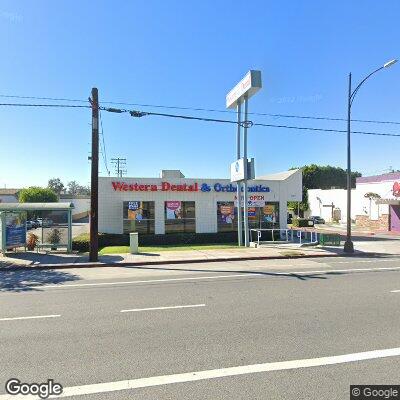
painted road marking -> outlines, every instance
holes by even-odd
[[[391,293],[399,293],[400,291],[400,290],[392,290]]]
[[[0,321],[4,321],[21,320],[35,319],[50,318],[54,318],[61,317],[61,315],[45,315],[41,316],[33,316],[17,317],[1,318]]]
[[[172,306],[156,307],[150,308],[132,309],[122,310],[120,311],[121,313],[134,312],[148,311],[159,310],[181,309],[186,308],[191,308],[204,307],[207,305],[205,304],[197,304],[193,305],[186,305]]]
[[[62,394],[55,397],[59,398],[102,393],[172,384],[236,376],[265,372],[297,369],[339,364],[390,357],[400,356],[400,348],[387,349],[325,357],[309,359],[305,359],[267,363],[248,365],[218,369],[198,371],[193,372],[152,377],[112,382],[101,383],[69,387],[65,387]],[[9,400],[38,398],[33,396],[22,396],[0,395],[0,400]]]
[[[345,273],[360,272],[396,271],[400,269],[400,267],[377,267],[375,268],[364,268],[342,269],[307,270],[297,271],[272,271],[266,270],[262,272],[254,272],[250,271],[239,274],[220,275],[176,278],[151,279],[145,280],[124,281],[110,282],[85,283],[77,284],[30,286],[33,287],[37,287],[47,289],[60,289],[85,287],[108,286],[136,284],[145,284],[169,282],[189,281],[198,280],[211,280],[215,279],[238,278],[265,277],[266,272],[269,275],[284,276],[297,275],[320,274]]]

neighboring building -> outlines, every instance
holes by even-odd
[[[229,179],[208,179],[204,178],[188,179],[178,170],[163,170],[158,178],[135,178],[99,177],[99,232],[119,234],[133,232],[152,234],[163,234],[183,232],[194,233],[211,233],[237,231],[236,184],[231,183]],[[292,170],[286,172],[258,177],[257,179],[248,183],[249,199],[249,226],[257,228],[280,227],[284,229],[287,225],[287,201],[302,201],[302,170]]]
[[[356,178],[356,188],[352,190],[352,203],[351,218],[356,221],[357,225],[370,228],[400,232],[400,173],[396,172],[375,176]],[[346,221],[347,215],[347,192],[343,189],[332,189],[328,190],[314,189],[310,189],[308,193],[311,215],[321,216],[328,221],[332,221],[334,214],[338,217],[339,221]]]
[[[86,195],[77,195],[61,194],[58,202],[68,202],[73,203],[74,207],[72,213],[72,217],[74,221],[86,218],[89,216],[90,204],[90,196]],[[19,199],[19,192],[23,189],[17,189],[0,189],[0,203],[18,203]]]
[[[21,189],[8,189],[4,188],[6,189],[0,189],[0,203],[14,203],[18,202],[19,194],[19,193]]]
[[[73,204],[72,217],[73,221],[81,220],[85,219],[89,217],[90,207],[90,195],[80,195],[60,194],[59,202],[69,202]]]

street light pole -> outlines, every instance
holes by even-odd
[[[349,253],[354,253],[354,246],[351,237],[351,98],[352,94],[351,91],[352,77],[352,73],[349,74],[348,101],[347,126],[347,234],[346,241],[344,245],[344,252]]]
[[[356,88],[352,92],[352,76],[350,72],[349,77],[348,102],[347,125],[347,235],[346,240],[344,246],[344,252],[349,253],[354,253],[354,247],[351,236],[351,168],[351,108],[355,97],[358,91],[365,81],[371,77],[375,73],[383,69],[391,66],[397,62],[397,59],[393,59],[375,70],[368,75],[358,84]]]

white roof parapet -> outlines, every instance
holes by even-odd
[[[255,180],[259,180],[276,181],[284,181],[296,174],[301,173],[301,169],[294,169],[292,170],[286,171],[265,175],[256,177]]]
[[[0,211],[27,211],[58,210],[66,210],[73,209],[74,207],[73,203],[68,202],[62,203],[55,202],[53,203],[0,203]]]

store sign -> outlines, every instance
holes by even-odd
[[[201,185],[200,190],[204,192],[208,192],[212,190],[212,189],[216,192],[227,192],[236,193],[237,191],[237,186],[230,184],[232,183],[225,185],[226,184],[216,183],[211,187],[210,185],[204,183],[204,184]],[[254,185],[252,186],[248,186],[248,192],[270,192],[270,188],[268,186],[262,185]],[[241,190],[243,193],[244,189],[242,186]]]
[[[168,182],[162,182],[161,185],[153,184],[140,184],[136,183],[132,184],[128,184],[124,182],[112,182],[112,186],[115,191],[122,191],[126,192],[131,191],[147,192],[149,191],[153,192],[160,191],[177,191],[194,192],[198,192],[198,183],[190,184],[172,184]]]
[[[248,207],[261,207],[265,206],[265,201],[266,203],[265,197],[262,195],[251,195],[248,197],[248,201],[247,203]],[[241,196],[241,206],[245,205],[244,204],[244,196]],[[237,207],[237,196],[235,196],[235,204]]]
[[[250,70],[240,82],[227,94],[226,99],[226,108],[236,108],[238,102],[246,95],[248,99],[260,90],[262,86],[261,77],[261,71],[255,70]]]
[[[199,183],[197,182],[189,184],[172,184],[168,182],[163,182],[160,184],[138,184],[140,183],[129,184],[124,182],[112,181],[112,187],[114,191],[127,192],[155,192],[159,191],[166,192],[196,192],[200,191],[205,193],[210,191],[233,193],[237,192],[237,186],[231,183],[227,184],[217,183],[211,185],[207,183]],[[254,185],[248,186],[248,192],[263,192],[267,193],[270,192],[270,187],[260,184],[258,185]],[[242,186],[241,190],[243,193],[244,189]]]
[[[166,201],[166,220],[182,219],[182,202],[180,201]]]
[[[393,185],[393,196],[396,197],[400,197],[400,184],[399,182],[395,182]]]
[[[26,215],[21,213],[7,213],[5,218],[6,226],[6,248],[25,246],[26,242]]]
[[[240,158],[231,164],[230,173],[231,171],[231,182],[237,182],[246,179],[246,172],[245,174],[246,166],[245,160],[244,158]]]

